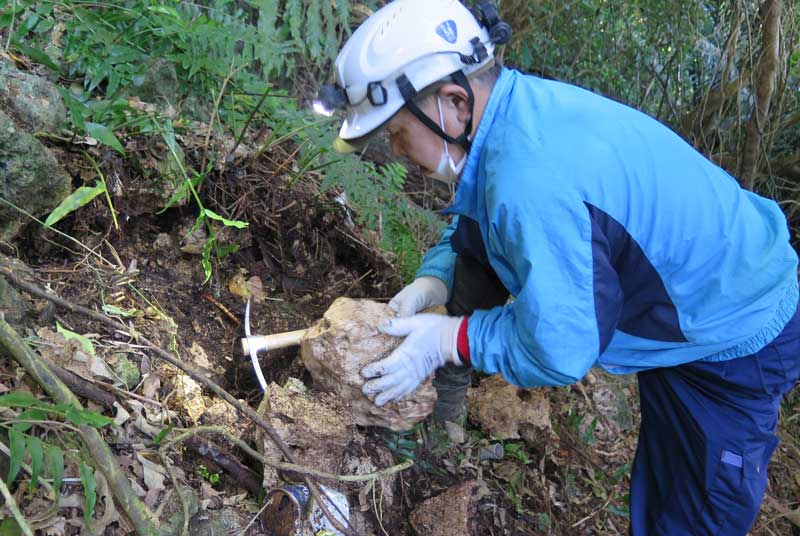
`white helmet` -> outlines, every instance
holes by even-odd
[[[336,86],[324,86],[315,105],[324,109],[345,108],[347,114],[338,136],[343,140],[354,140],[372,134],[404,105],[427,125],[450,142],[464,144],[470,131],[455,140],[443,133],[436,124],[419,111],[413,101],[418,92],[438,81],[450,78],[464,88],[473,99],[466,77],[484,70],[494,63],[494,44],[508,42],[511,32],[510,26],[498,19],[496,7],[488,1],[477,6],[477,17],[458,0],[395,0],[374,13],[357,29],[343,47],[336,60]]]

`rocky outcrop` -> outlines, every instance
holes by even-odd
[[[18,128],[8,115],[0,111],[0,196],[6,203],[0,202],[0,241],[10,241],[29,220],[20,211],[13,208],[9,203],[35,216],[40,216],[47,213],[60,203],[71,191],[71,179],[53,155],[30,134]]]
[[[33,74],[22,72],[5,63],[0,60],[0,109],[6,112],[21,129],[30,133],[41,132],[56,133],[66,122],[67,118],[65,106],[55,85],[46,79]]]
[[[9,242],[29,220],[20,210],[15,209],[11,204],[34,216],[42,216],[59,204],[71,191],[71,179],[57,160],[32,134],[39,131],[54,132],[66,121],[66,112],[56,87],[45,79],[19,71],[0,61],[0,198],[0,240]]]

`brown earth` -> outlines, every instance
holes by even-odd
[[[157,344],[197,364],[227,390],[256,409],[263,398],[248,361],[238,350],[245,293],[253,294],[252,331],[265,334],[305,328],[320,317],[337,296],[387,300],[402,284],[390,261],[374,245],[369,232],[344,226],[342,208],[311,182],[291,183],[275,169],[281,154],[212,176],[204,186],[203,195],[212,210],[252,223],[247,230],[221,237],[243,247],[214,266],[213,278],[205,283],[198,248],[187,234],[197,212],[191,207],[172,209],[161,215],[125,214],[122,202],[121,230],[112,230],[108,210],[100,197],[58,225],[96,253],[91,253],[54,233],[31,228],[27,240],[5,253],[17,255],[33,269],[37,282],[73,302],[99,311],[105,304],[136,313],[128,320]],[[472,523],[474,535],[575,534],[627,534],[628,475],[635,447],[638,415],[634,377],[614,378],[595,372],[574,387],[539,391],[527,407],[539,407],[546,398],[548,420],[537,419],[497,441],[480,411],[474,407],[463,430],[424,425],[399,433],[370,427],[359,430],[365,439],[347,446],[353,459],[382,449],[393,454],[394,461],[383,459],[381,468],[411,457],[416,463],[398,476],[389,492],[394,498],[389,507],[372,488],[352,486],[347,489],[352,508],[360,507],[377,534],[412,534],[408,519],[419,504],[457,485],[474,481],[475,518]],[[800,399],[797,392],[784,404],[780,433],[783,442],[772,461],[768,497],[751,535],[800,534],[797,522],[789,521],[800,499]],[[149,369],[158,382],[141,382],[132,392],[155,399],[176,413],[172,422],[190,425],[205,418],[229,427],[236,435],[255,444],[253,427],[206,390],[188,396],[177,370],[134,348],[129,354],[142,373]],[[226,474],[214,461],[178,449],[172,455],[187,487],[202,491],[206,514],[244,492],[240,481]],[[126,342],[105,327],[80,315],[55,310],[41,300],[33,300],[37,312],[30,325],[54,327],[55,321],[77,333],[93,334],[102,355],[110,357],[117,343]],[[312,386],[296,347],[269,352],[261,362],[267,381],[283,386],[292,378]],[[123,439],[108,441],[137,476],[137,454],[153,452],[151,440],[126,424]],[[254,496],[226,504],[245,518],[254,516],[260,505]],[[234,455],[260,474],[259,466],[238,449],[220,440]],[[11,362],[3,361],[0,372],[7,378],[16,377]],[[172,485],[167,479],[164,491],[155,493],[154,507],[167,496]],[[417,196],[430,194],[426,181],[416,179]],[[123,525],[111,523],[106,534],[125,534]],[[23,379],[16,382],[37,391],[31,381]],[[213,487],[208,474],[222,474]],[[178,509],[173,505],[162,512],[164,518]],[[262,534],[257,522],[247,534]],[[122,165],[118,160],[107,159],[105,166]],[[503,443],[502,457],[493,445]],[[529,394],[513,394],[524,402]],[[76,475],[76,468],[68,467],[68,476]],[[69,524],[65,534],[77,533]],[[440,196],[429,203],[440,206]]]

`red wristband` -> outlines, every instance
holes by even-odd
[[[456,345],[458,354],[461,360],[466,364],[470,364],[470,352],[468,336],[468,323],[469,317],[465,317],[460,325],[458,332]]]

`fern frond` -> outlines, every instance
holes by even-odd
[[[305,32],[304,36],[308,46],[308,50],[312,60],[317,63],[322,57],[325,44],[325,39],[323,23],[322,5],[330,0],[309,0],[306,12]]]
[[[303,0],[285,0],[284,9],[284,19],[288,24],[291,36],[299,52],[302,53],[306,50],[305,41],[303,33],[303,18],[304,4]]]
[[[324,44],[323,46],[324,56],[332,60],[334,59],[338,51],[337,19],[334,15],[334,9],[333,0],[320,0],[321,6],[321,17],[325,24],[324,35]]]
[[[342,29],[344,35],[350,35],[351,32],[349,23],[350,15],[350,4],[348,0],[336,0],[336,6],[338,17],[338,22]]]

